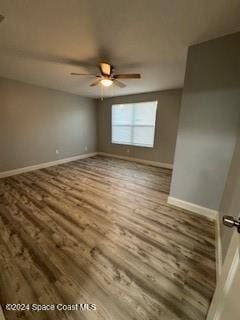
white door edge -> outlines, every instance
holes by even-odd
[[[234,230],[230,243],[230,244],[223,266],[221,275],[218,282],[213,298],[212,302],[209,309],[207,320],[218,320],[221,313],[224,307],[224,303],[225,297],[230,288],[236,272],[239,266],[240,260],[239,236],[238,230]]]

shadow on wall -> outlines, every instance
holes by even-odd
[[[170,196],[185,201],[214,210],[219,210],[220,205],[237,137],[240,114],[240,44],[240,33],[235,34],[205,42],[201,44],[190,47],[188,55],[184,88],[180,116],[172,182]]]

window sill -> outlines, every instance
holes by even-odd
[[[143,148],[150,149],[154,149],[154,146],[138,145],[128,144],[113,142],[111,142],[111,145],[116,146],[126,147],[131,148]]]

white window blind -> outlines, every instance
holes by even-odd
[[[112,105],[112,143],[121,144],[140,146],[149,147],[153,147],[154,143],[155,127],[157,104],[157,101],[152,101],[148,102],[144,102],[125,104],[120,104]]]

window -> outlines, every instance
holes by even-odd
[[[134,103],[126,104],[122,104],[112,105],[112,143],[121,144],[140,146],[147,147],[153,147],[154,143],[155,126],[157,103],[157,101],[153,101],[149,102]]]

